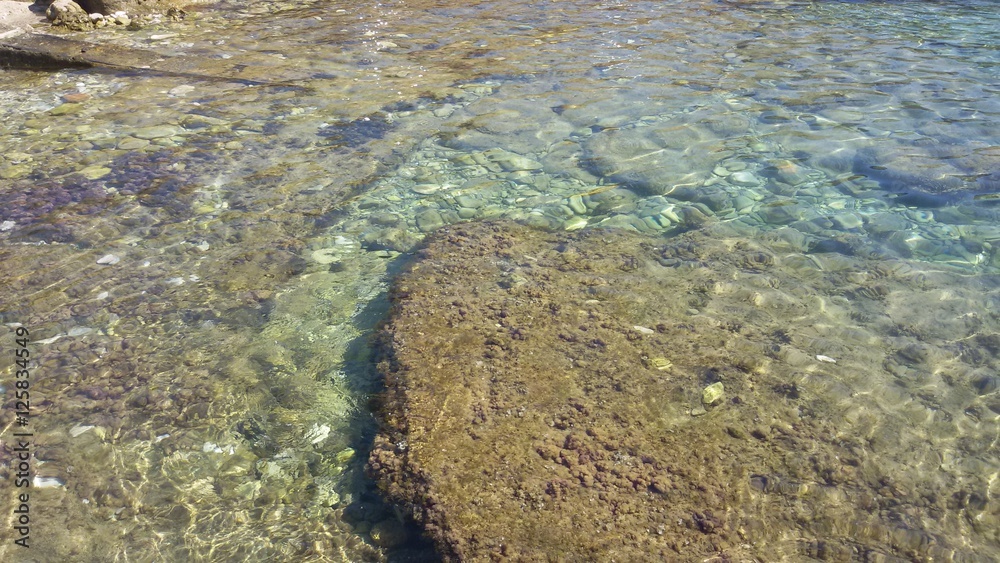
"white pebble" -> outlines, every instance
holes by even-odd
[[[77,424],[69,430],[70,436],[75,438],[88,431],[95,427],[92,425],[83,425]]]
[[[36,475],[34,478],[32,483],[34,488],[55,488],[64,486],[65,483],[60,479],[53,477],[42,477]]]
[[[444,186],[433,184],[419,184],[410,189],[416,193],[422,195],[429,195],[434,193],[440,190]]]
[[[202,452],[205,453],[213,452],[216,453],[221,453],[224,451],[217,444],[210,442],[205,442],[202,447]]]
[[[739,171],[729,176],[730,181],[736,184],[746,186],[758,185],[759,183],[753,174],[747,171]]]
[[[331,432],[330,426],[323,424],[314,423],[311,429],[306,433],[305,438],[307,440],[312,444],[317,444],[327,438]]]
[[[563,228],[568,231],[573,231],[581,229],[587,226],[588,222],[585,217],[576,216],[564,221]]]
[[[195,90],[195,87],[190,85],[181,85],[173,88],[168,91],[168,95],[176,97],[183,96]]]
[[[36,341],[34,343],[46,345],[53,343],[66,335],[61,333],[50,338]]]
[[[112,254],[108,254],[97,260],[97,264],[106,265],[112,265],[116,264],[120,261],[120,257],[116,255]]]

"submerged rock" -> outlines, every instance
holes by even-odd
[[[702,403],[705,405],[714,405],[719,402],[723,398],[725,390],[722,382],[716,382],[704,388],[702,395]]]
[[[483,150],[500,148],[522,154],[543,152],[553,143],[567,138],[573,129],[572,125],[558,118],[552,110],[544,105],[520,100],[512,100],[501,102],[488,98],[473,103],[459,111],[454,118],[455,129],[443,135],[444,145],[461,150]]]
[[[940,207],[943,203],[926,194],[944,194],[955,192],[995,191],[1000,185],[1000,148],[974,142],[967,145],[931,144],[927,145],[908,145],[888,143],[878,144],[858,150],[854,161],[854,172],[876,180],[887,191],[904,195],[913,194],[917,206]]]
[[[1000,522],[996,510],[976,510],[981,524],[956,537],[953,523],[967,517],[968,508],[951,500],[987,488],[1000,462],[976,446],[994,441],[997,425],[983,405],[995,386],[969,375],[970,385],[952,385],[955,374],[997,369],[998,359],[987,354],[921,354],[920,381],[901,379],[884,360],[900,348],[898,326],[907,326],[907,351],[967,349],[964,341],[981,333],[1000,333],[998,320],[975,314],[1000,297],[1000,283],[923,268],[919,263],[793,252],[747,241],[721,223],[667,240],[602,228],[552,234],[501,221],[447,226],[438,230],[394,285],[392,315],[380,334],[380,366],[387,388],[378,411],[383,425],[368,463],[383,492],[422,524],[446,560],[582,560],[666,561],[807,559],[817,552],[870,553],[910,559],[994,559],[1000,552],[992,532]],[[939,471],[925,461],[971,458],[977,462]],[[966,424],[968,407],[983,418],[976,424]],[[844,294],[878,296],[849,304]]]
[[[669,193],[679,186],[701,185],[718,163],[730,153],[723,150],[721,141],[710,132],[683,122],[667,122],[650,126],[604,130],[590,137],[585,144],[586,162],[595,173],[626,185],[642,193],[653,195],[660,195]]]

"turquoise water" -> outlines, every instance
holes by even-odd
[[[184,20],[76,36],[147,49],[189,62],[190,76],[84,70],[49,73],[4,70],[0,88],[0,186],[5,204],[0,213],[3,351],[15,350],[18,326],[31,333],[35,472],[42,478],[33,501],[38,560],[376,560],[422,552],[419,545],[396,546],[383,531],[397,519],[363,475],[364,448],[375,428],[366,401],[379,382],[369,357],[368,336],[386,311],[385,288],[425,234],[456,221],[503,217],[549,229],[619,227],[665,237],[720,222],[746,237],[782,241],[790,251],[903,258],[992,286],[1000,263],[1000,95],[1000,8],[995,2],[512,2],[255,3],[228,2],[192,9]],[[964,422],[942,448],[974,442],[978,461],[953,470],[972,479],[987,507],[968,540],[981,553],[997,553],[996,446],[995,385],[941,408]],[[3,352],[5,445],[13,431],[14,353]],[[995,334],[991,300],[973,301],[984,320],[980,335]],[[976,367],[996,378],[996,351],[986,351]],[[5,528],[3,549],[19,558]]]

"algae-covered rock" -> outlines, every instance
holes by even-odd
[[[384,548],[392,548],[397,547],[405,542],[407,538],[407,531],[403,524],[395,517],[391,517],[375,524],[369,533],[370,537],[375,544]]]
[[[80,22],[89,24],[90,20],[87,12],[77,3],[71,0],[55,0],[50,4],[46,10],[46,15],[49,20],[56,24],[60,24],[69,25]]]
[[[977,334],[1000,334],[1000,321],[977,314],[1000,297],[999,281],[925,269],[918,263],[818,254],[807,256],[748,241],[722,224],[667,240],[608,230],[549,233],[507,223],[478,223],[439,228],[394,286],[392,314],[381,332],[379,365],[387,387],[378,410],[382,424],[368,467],[387,496],[420,522],[446,560],[665,561],[847,559],[851,553],[873,558],[995,560],[1000,554],[995,534],[1000,518],[993,505],[956,499],[985,499],[1000,462],[988,449],[998,430],[991,393],[976,395],[978,366],[996,370],[999,359],[968,347]],[[703,391],[724,385],[726,404],[705,413]],[[928,350],[910,365],[915,349]]]

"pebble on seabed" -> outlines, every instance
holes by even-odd
[[[729,178],[735,184],[743,186],[755,186],[759,184],[759,182],[753,174],[747,171],[738,171],[729,176]]]
[[[702,395],[702,403],[707,406],[715,404],[721,400],[724,394],[724,386],[722,382],[716,382],[704,388]]]
[[[49,477],[35,476],[32,482],[32,486],[36,488],[55,488],[62,487],[66,484],[62,480],[54,477]]]
[[[107,254],[97,260],[97,264],[106,265],[112,265],[116,264],[120,261],[120,257],[116,255],[112,254]]]

